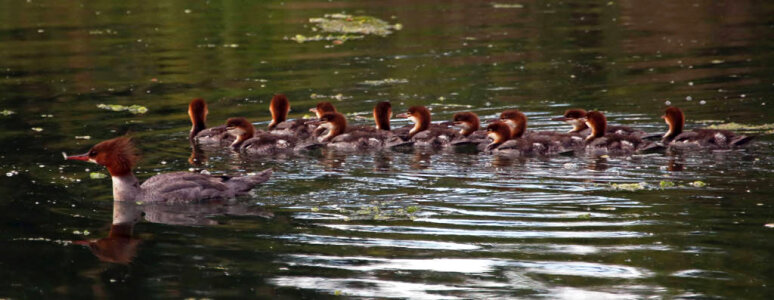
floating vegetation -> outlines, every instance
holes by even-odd
[[[365,37],[361,35],[342,34],[340,35],[335,35],[331,34],[327,35],[323,35],[317,34],[318,35],[307,36],[300,34],[296,34],[294,37],[286,38],[300,43],[316,41],[337,41],[337,43],[343,43],[344,41],[353,40],[363,39]]]
[[[524,8],[524,6],[523,4],[513,3],[492,3],[493,8],[503,9],[504,8]]]
[[[391,24],[378,18],[370,16],[356,16],[345,14],[327,14],[321,18],[310,18],[309,22],[316,25],[311,30],[330,34],[318,34],[310,36],[299,34],[286,39],[292,40],[301,43],[315,41],[332,41],[337,45],[349,40],[363,39],[367,35],[387,36],[398,30],[402,29],[401,23]]]
[[[445,103],[431,103],[430,106],[437,106],[445,109],[452,108],[471,108],[474,106],[470,105],[463,104]]]
[[[118,33],[117,31],[110,29],[95,29],[89,31],[89,35],[117,35]]]
[[[622,184],[615,183],[611,184],[611,186],[614,190],[633,191],[637,191],[646,189],[648,186],[648,184],[644,182],[639,182],[641,183],[620,183]]]
[[[93,179],[103,179],[107,177],[107,175],[103,173],[97,172],[91,172],[89,175],[90,178]]]
[[[696,181],[689,183],[690,186],[697,187],[705,187],[707,184],[705,182],[701,181]]]
[[[85,136],[75,136],[75,139],[86,140],[92,139],[91,138],[91,137],[87,135]]]
[[[345,99],[350,99],[353,97],[349,96],[344,96],[344,95],[340,93],[335,95],[322,95],[314,93],[313,93],[309,95],[311,99],[334,99],[340,101],[341,101]]]
[[[410,82],[406,79],[388,78],[387,79],[379,80],[367,80],[360,83],[360,84],[372,86],[379,86],[393,84],[402,84]]]
[[[97,107],[101,109],[113,111],[127,111],[133,114],[143,114],[147,112],[148,110],[146,107],[138,105],[134,105],[128,106],[113,104],[98,104]]]
[[[725,130],[740,131],[760,131],[764,132],[768,134],[774,134],[774,123],[765,124],[759,125],[753,125],[737,123],[731,122],[732,123],[717,124],[711,125],[706,128],[711,129]]]
[[[609,185],[613,190],[628,191],[653,190],[664,189],[678,187],[691,187],[702,188],[707,186],[706,182],[700,181],[696,181],[690,182],[684,185],[680,184],[670,181],[660,181],[658,186],[652,185],[645,182],[635,183],[613,183]]]
[[[0,115],[5,116],[9,116],[13,114],[15,114],[15,112],[10,110],[5,109],[1,111],[0,110]]]
[[[399,207],[395,208],[386,206],[391,202],[386,203],[378,202],[372,202],[372,204],[363,206],[356,210],[341,208],[340,212],[348,215],[348,220],[414,220],[416,214],[420,210],[418,206]]]
[[[42,132],[43,130],[43,128],[39,127],[33,127],[30,129],[36,132]]]

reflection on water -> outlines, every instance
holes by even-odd
[[[728,122],[758,125],[772,122],[772,3],[756,1],[595,1],[494,3],[478,1],[390,1],[136,2],[94,1],[76,4],[44,0],[0,2],[0,33],[0,170],[6,175],[0,183],[0,221],[2,298],[147,298],[147,294],[166,298],[314,298],[339,295],[422,299],[475,298],[769,298],[771,236],[773,156],[771,135],[761,131],[748,150],[602,157],[514,158],[484,155],[462,148],[440,150],[412,148],[370,153],[343,153],[322,149],[296,155],[248,159],[228,149],[192,148],[188,143],[187,102],[196,97],[208,99],[210,124],[222,124],[228,117],[243,116],[264,127],[270,117],[267,103],[274,93],[286,93],[293,105],[290,118],[302,118],[317,101],[331,101],[355,125],[367,125],[373,103],[390,100],[396,113],[416,104],[430,107],[435,121],[448,121],[454,113],[469,110],[490,121],[506,108],[517,108],[529,115],[531,130],[568,131],[566,124],[549,120],[571,107],[604,110],[610,124],[634,126],[647,132],[663,132],[666,127],[660,116],[668,102],[686,111],[689,129]],[[112,202],[109,178],[92,177],[93,167],[63,162],[59,153],[127,133],[135,136],[144,159],[136,171],[139,177],[195,168],[218,174],[274,168],[273,180],[249,195],[229,202],[179,206]],[[338,42],[295,42],[289,38],[309,33],[308,19],[341,12],[375,16],[404,27],[391,35]],[[97,104],[143,105],[149,109],[145,115],[99,110]],[[363,81],[384,81],[382,85],[364,85]],[[408,122],[393,119],[395,129]]]
[[[137,252],[137,248],[141,240],[133,235],[135,225],[143,219],[153,223],[187,226],[210,226],[220,224],[212,218],[222,215],[237,216],[249,216],[267,218],[272,218],[274,214],[264,209],[246,205],[242,203],[216,202],[198,204],[178,205],[154,204],[145,204],[128,201],[113,201],[113,219],[107,237],[94,240],[76,241],[75,244],[87,246],[96,257],[105,262],[125,264],[131,263]]]

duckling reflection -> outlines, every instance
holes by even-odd
[[[387,171],[390,169],[393,157],[393,153],[386,151],[380,151],[374,153],[374,171]]]
[[[673,156],[672,158],[670,158],[667,166],[667,170],[670,171],[683,171],[684,169],[684,165],[682,162],[678,162]]]
[[[174,225],[198,226],[205,225],[216,225],[220,223],[210,218],[220,215],[245,216],[256,216],[264,218],[273,218],[273,213],[264,209],[231,201],[213,202],[198,204],[175,205],[155,204],[139,204],[133,201],[113,201],[113,219],[107,237],[94,240],[77,241],[73,243],[86,246],[100,261],[121,264],[130,264],[137,254],[141,240],[133,234],[134,226],[144,218],[147,222]]]
[[[196,143],[192,142],[190,143],[191,149],[191,154],[188,160],[189,164],[193,165],[194,166],[199,167],[207,163],[208,158],[204,151],[198,147]]]
[[[431,164],[431,159],[432,153],[430,149],[424,148],[416,148],[412,157],[410,165],[410,168],[416,170],[421,170],[430,168]]]
[[[322,148],[321,151],[320,163],[324,166],[326,170],[341,170],[346,160],[346,153],[344,152],[338,151],[335,149],[326,148]]]
[[[609,167],[607,160],[607,158],[599,156],[595,156],[597,157],[592,157],[591,160],[587,166],[587,169],[592,170],[599,171],[603,171],[608,169]]]

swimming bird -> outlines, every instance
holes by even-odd
[[[304,143],[305,140],[299,138],[295,135],[291,134],[278,134],[274,131],[270,132],[256,131],[253,125],[246,119],[242,117],[237,117],[228,119],[225,125],[229,134],[235,137],[235,139],[231,146],[233,150],[247,155],[262,156],[294,152],[313,148],[315,144]]]
[[[401,118],[407,118],[415,124],[406,132],[409,127],[398,128],[394,133],[404,139],[413,141],[415,145],[420,146],[443,147],[451,145],[454,140],[459,139],[461,135],[455,130],[446,126],[435,124],[431,124],[431,113],[425,106],[412,106],[406,112],[395,116]]]
[[[141,184],[131,171],[139,160],[138,153],[130,138],[125,136],[115,138],[98,143],[85,154],[69,156],[65,155],[65,159],[92,162],[106,167],[112,178],[114,201],[158,202],[171,203],[187,203],[211,199],[225,199],[244,194],[269,179],[272,173],[271,169],[264,170],[255,175],[239,176],[211,176],[198,173],[182,172],[163,173],[152,177]]]
[[[662,150],[664,147],[656,143],[645,141],[638,136],[633,134],[607,133],[606,128],[607,121],[603,113],[598,111],[590,111],[583,119],[591,131],[585,139],[585,151],[593,155],[603,155],[607,154],[618,155],[625,155],[632,154],[636,152],[652,152]]]
[[[412,143],[403,140],[388,130],[377,129],[376,127],[358,126],[348,127],[346,118],[343,114],[336,112],[328,112],[323,115],[318,122],[320,128],[325,129],[324,135],[318,137],[318,141],[325,144],[328,147],[347,151],[372,150],[395,147],[405,145],[409,145]],[[383,109],[381,113],[386,112]]]
[[[563,121],[574,127],[567,133],[576,133],[582,136],[587,136],[591,130],[585,121],[587,110],[575,108],[566,110],[563,116],[553,118],[550,120],[559,121]],[[605,131],[607,133],[613,133],[627,135],[634,135],[641,138],[646,139],[658,137],[658,134],[652,134],[626,126],[611,125],[607,124]]]
[[[462,145],[469,144],[478,145],[488,142],[486,130],[480,130],[480,120],[476,113],[470,112],[458,112],[453,115],[453,124],[460,127],[459,137],[451,142],[454,145]]]
[[[233,139],[226,131],[225,126],[220,126],[209,128],[206,127],[206,118],[208,114],[208,108],[206,102],[200,98],[196,98],[189,103],[188,114],[190,118],[192,125],[189,135],[189,139],[192,143],[201,144],[223,144],[223,145],[231,143]]]
[[[702,129],[695,129],[691,131],[684,131],[685,115],[678,107],[671,106],[667,108],[662,116],[669,129],[663,136],[662,142],[671,149],[710,149],[714,150],[735,148],[746,144],[752,140],[753,136],[742,135],[726,130]]]

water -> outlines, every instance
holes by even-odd
[[[488,120],[505,108],[517,107],[528,114],[532,129],[568,130],[549,119],[571,106],[606,110],[611,123],[632,125],[654,133],[666,129],[659,117],[667,102],[685,109],[690,127],[729,121],[755,125],[774,123],[773,4],[754,1],[605,1],[524,2],[510,9],[479,1],[387,1],[220,2],[92,1],[88,2],[34,1],[0,2],[0,109],[15,112],[0,118],[0,170],[7,175],[0,182],[0,258],[0,298],[125,297],[152,295],[162,298],[282,297],[286,298],[339,296],[422,298],[771,298],[773,228],[774,161],[771,136],[763,133],[747,151],[599,158],[577,157],[510,159],[450,151],[414,151],[349,154],[324,151],[299,156],[245,160],[227,151],[209,152],[205,168],[215,174],[239,174],[271,167],[276,171],[272,180],[245,197],[226,202],[172,207],[112,203],[110,179],[90,179],[90,172],[106,172],[98,166],[62,160],[60,152],[79,153],[98,141],[129,133],[134,136],[144,156],[136,171],[141,180],[159,172],[189,169],[187,102],[198,96],[210,102],[210,124],[218,124],[230,116],[244,115],[263,127],[269,119],[267,104],[272,94],[283,91],[292,101],[294,118],[304,116],[317,101],[332,100],[340,111],[366,116],[376,101],[391,100],[397,113],[418,104],[431,106],[436,120],[448,120],[456,111],[473,110]],[[386,37],[371,36],[342,43],[290,41],[296,34],[313,35],[308,19],[341,12],[376,16],[404,28]],[[150,111],[141,115],[97,109],[98,104],[145,105]],[[612,184],[644,183],[645,190],[614,190]],[[114,214],[130,225],[110,227]],[[398,80],[374,87],[365,80]],[[350,114],[351,123],[369,123]]]

